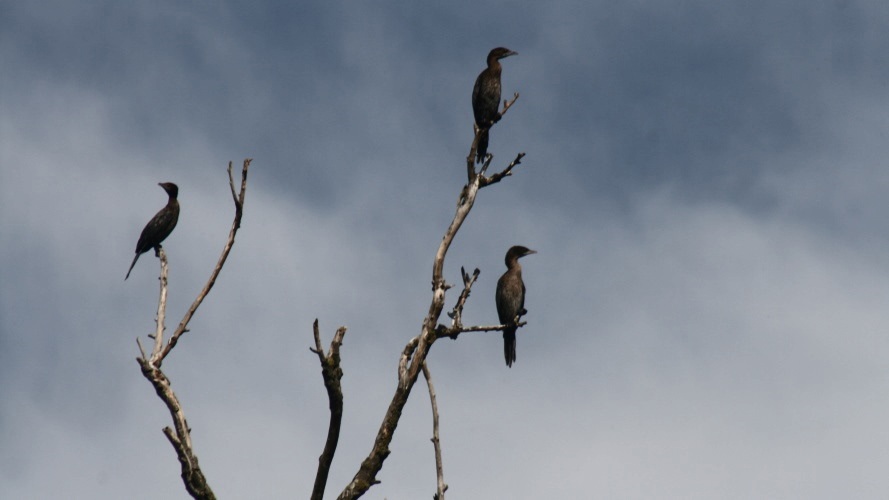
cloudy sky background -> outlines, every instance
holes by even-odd
[[[436,344],[429,359],[440,403],[445,476],[449,498],[885,498],[889,491],[889,226],[889,172],[889,5],[882,1],[766,1],[452,3],[404,2],[162,2],[135,6],[113,2],[5,2],[0,12],[0,498],[186,498],[174,452],[160,431],[170,418],[135,364],[136,338],[152,331],[157,297],[157,259],[147,253],[123,282],[140,230],[166,199],[157,181],[178,182],[183,207],[179,225],[166,244],[171,268],[168,320],[174,327],[211,272],[234,215],[224,167],[253,157],[242,230],[222,276],[164,366],[183,402],[202,467],[219,498],[303,498],[309,495],[327,427],[327,401],[312,345],[311,322],[319,317],[326,342],[339,324],[350,327],[343,349],[345,424],[327,491],[332,499],[351,478],[370,447],[395,385],[398,353],[419,328],[429,302],[431,262],[465,179],[464,161],[471,141],[470,89],[489,49],[502,44],[521,54],[504,62],[504,91],[522,96],[491,135],[495,169],[522,151],[528,155],[513,177],[483,191],[447,258],[446,278],[458,284],[460,266],[482,270],[464,314],[469,325],[495,322],[494,288],[507,247],[522,243],[540,252],[524,260],[529,326],[519,331],[517,364],[505,368],[500,334],[470,335]],[[435,484],[428,396],[418,389],[408,404],[372,498],[431,498]]]

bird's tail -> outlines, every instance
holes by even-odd
[[[516,328],[514,327],[504,329],[503,333],[504,343],[504,350],[505,360],[508,367],[511,367],[516,360]]]
[[[136,263],[141,254],[140,253],[136,253],[136,254],[129,269],[125,278],[125,280],[128,279],[129,275]]]
[[[482,163],[487,155],[487,151],[489,139],[489,132],[486,127],[479,132],[479,139],[477,149],[476,163]]]

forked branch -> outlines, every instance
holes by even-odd
[[[478,145],[483,131],[478,126],[474,124],[474,131],[475,137],[470,149],[470,157],[467,158],[467,168],[468,180],[470,184],[477,173],[475,169],[475,160],[477,153]],[[512,105],[516,102],[519,97],[519,93],[515,92],[512,100],[504,100],[504,105],[503,109],[500,113],[499,121]],[[480,173],[484,173],[487,169],[494,156],[489,153],[486,157]]]
[[[433,437],[431,438],[434,448],[436,466],[437,486],[437,491],[434,496],[434,500],[445,500],[444,494],[448,487],[443,478],[443,465],[441,451],[439,432],[439,418],[437,402],[434,387],[431,378],[431,374],[427,363],[423,362],[423,373],[426,380],[429,393],[432,411],[433,425]]]
[[[480,172],[475,171],[475,158],[480,136],[477,130],[467,160],[468,183],[463,186],[458,197],[456,212],[443,237],[433,262],[432,283],[432,299],[426,316],[423,321],[420,334],[408,341],[402,353],[398,367],[398,383],[371,450],[350,483],[342,491],[338,498],[342,500],[358,498],[368,491],[370,487],[379,482],[376,478],[390,452],[389,446],[407,400],[422,368],[432,344],[440,337],[438,321],[444,308],[445,294],[450,287],[444,280],[443,269],[446,256],[451,244],[473,206],[480,187],[496,182],[511,173],[512,168],[519,164],[524,154],[519,154],[510,166],[500,174],[489,179],[483,175],[491,159],[490,154]],[[477,271],[471,278],[463,271],[464,289],[453,312],[456,330],[466,330],[456,326],[473,282],[477,276]],[[518,97],[517,92],[513,100],[505,103],[504,114]]]
[[[330,469],[337,446],[340,432],[343,414],[343,394],[341,384],[343,373],[341,366],[340,349],[347,328],[342,326],[337,330],[331,342],[329,351],[326,355],[321,344],[318,320],[314,320],[313,327],[315,347],[309,349],[317,354],[322,368],[322,375],[329,400],[330,418],[328,434],[324,450],[319,458],[319,463],[311,500],[322,500],[328,479]]]
[[[240,189],[240,193],[236,195],[232,173],[232,163],[228,168],[229,180],[235,206],[235,218],[221,256],[207,283],[189,309],[166,345],[164,343],[165,320],[168,280],[168,265],[166,255],[162,247],[158,247],[157,252],[161,265],[160,284],[160,294],[156,319],[157,325],[153,336],[154,342],[151,354],[147,355],[139,339],[136,340],[141,354],[136,359],[144,376],[152,385],[160,398],[169,409],[174,428],[166,427],[162,430],[176,452],[181,468],[181,475],[186,489],[193,498],[205,500],[214,500],[215,496],[199,466],[197,457],[194,453],[189,427],[182,407],[171,386],[170,381],[161,369],[162,362],[176,344],[180,336],[187,331],[188,323],[214,284],[233,246],[236,233],[240,226],[245,197],[248,170],[251,160],[245,159],[243,165]]]
[[[153,353],[153,361],[160,367],[164,359],[177,343],[181,335],[188,331],[187,326],[193,316],[215,283],[218,276],[227,259],[235,240],[236,233],[240,227],[246,193],[248,169],[252,159],[244,159],[239,193],[236,193],[232,170],[232,163],[230,162],[227,170],[229,178],[232,197],[235,205],[235,214],[228,238],[211,276],[186,313],[171,337],[169,342],[160,353]]]
[[[452,311],[447,314],[452,320],[452,328],[458,328],[462,326],[462,314],[465,303],[469,296],[472,286],[475,282],[480,274],[480,270],[476,268],[471,276],[466,273],[465,269],[461,266],[461,274],[464,285],[464,288],[459,297]]]

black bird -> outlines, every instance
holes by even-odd
[[[167,205],[158,212],[148,223],[143,230],[138,240],[135,252],[136,254],[125,278],[127,279],[141,254],[142,254],[153,248],[157,251],[161,244],[171,233],[177,224],[180,210],[180,206],[177,199],[178,193],[178,188],[176,184],[168,182],[158,184],[169,194]]]
[[[490,51],[487,57],[487,68],[480,73],[475,82],[472,97],[472,104],[476,126],[482,131],[477,148],[476,163],[482,163],[487,153],[488,141],[488,130],[492,125],[500,120],[499,108],[501,95],[501,77],[502,67],[499,60],[518,53],[503,47],[499,47]]]
[[[516,334],[518,317],[528,313],[524,308],[525,288],[522,278],[521,269],[518,259],[537,252],[522,246],[512,246],[505,255],[505,262],[508,269],[498,280],[496,291],[496,303],[500,324],[511,325],[503,330],[505,360],[509,368],[516,360]]]

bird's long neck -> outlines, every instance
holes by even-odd
[[[514,257],[510,259],[506,262],[506,263],[508,270],[513,272],[516,273],[521,273],[521,266],[519,263],[518,258]]]
[[[496,57],[492,57],[487,61],[488,71],[498,76],[502,73],[502,67],[499,61]]]

